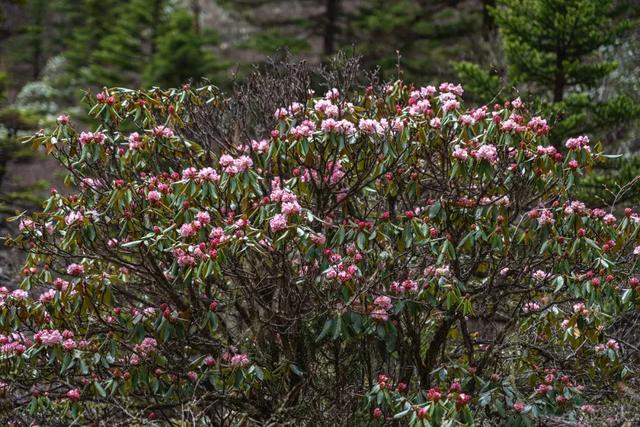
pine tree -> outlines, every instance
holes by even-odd
[[[624,9],[613,0],[499,0],[492,12],[503,41],[510,82],[539,95],[546,96],[547,104],[556,116],[554,136],[557,140],[569,134],[594,132],[611,140],[619,139],[621,127],[640,117],[640,108],[630,97],[615,94],[603,99],[599,91],[604,78],[617,68],[617,62],[602,57],[601,49],[617,45],[630,28],[630,22],[623,17]]]
[[[192,79],[196,80],[206,77],[210,77],[225,66],[218,62],[210,52],[206,50],[206,45],[215,42],[211,34],[201,34],[195,24],[193,15],[183,9],[177,9],[171,16],[170,20],[157,39],[157,49],[150,62],[145,69],[143,79],[146,86],[175,87]]]
[[[509,74],[515,83],[533,83],[544,89],[551,90],[553,102],[562,102],[568,90],[575,87],[593,88],[607,75],[616,68],[616,64],[610,61],[598,60],[594,54],[600,47],[613,45],[627,31],[628,22],[618,20],[620,12],[613,4],[612,0],[500,0],[493,12],[502,37],[509,66]]]
[[[75,25],[65,44],[65,50],[64,55],[68,62],[68,71],[75,77],[86,79],[87,75],[86,71],[91,63],[92,56],[99,47],[100,42],[106,35],[111,33],[113,27],[117,21],[117,14],[118,6],[125,4],[124,0],[84,0],[80,1],[66,0],[58,6],[64,11],[73,11],[73,21]],[[79,18],[79,22],[74,21]]]
[[[406,78],[419,83],[447,80],[454,75],[451,62],[463,60],[482,61],[486,55],[487,49],[485,33],[490,31],[493,22],[485,16],[485,1],[433,0],[428,2],[417,0],[399,0],[392,2],[384,0],[368,0],[363,2],[357,10],[352,30],[357,42],[358,50],[369,64],[380,66],[385,77],[395,75],[395,69],[398,63]]]
[[[98,86],[123,86],[136,87],[140,86],[144,69],[156,52],[159,30],[169,18],[172,11],[168,0],[130,0],[117,7],[114,12],[115,18],[110,29],[100,40],[97,47],[91,56],[91,65],[85,70],[85,76],[89,82]]]

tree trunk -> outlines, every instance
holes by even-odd
[[[564,58],[564,52],[559,50],[556,54],[556,67],[554,80],[553,97],[553,102],[562,102],[564,95],[564,89],[566,84],[564,70],[563,66]]]
[[[338,29],[337,24],[340,0],[326,0],[326,9],[325,20],[324,37],[323,52],[325,56],[329,56],[333,54],[335,50],[335,41]]]

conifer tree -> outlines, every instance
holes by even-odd
[[[64,10],[70,10],[77,11],[79,21],[66,42],[65,56],[69,65],[69,72],[76,77],[85,77],[93,54],[97,50],[102,39],[111,32],[116,20],[118,6],[124,4],[124,0],[86,0],[80,1],[67,0],[58,6]]]
[[[611,141],[619,139],[621,130],[640,116],[640,107],[630,97],[620,94],[608,94],[604,97],[599,90],[604,78],[617,68],[617,63],[602,56],[602,49],[616,47],[630,28],[630,22],[623,16],[624,10],[620,3],[613,0],[499,0],[491,10],[502,38],[510,84],[518,85],[526,93],[533,93],[542,97],[555,119],[553,136],[556,141],[569,134],[590,133]]]
[[[184,9],[177,9],[171,16],[170,20],[157,39],[157,48],[144,72],[144,81],[146,86],[175,87],[191,79],[196,80],[205,77],[209,77],[223,67],[206,48],[208,44],[212,44],[215,40],[212,34],[200,34],[194,23],[194,16]]]
[[[143,71],[155,53],[160,28],[164,25],[172,11],[168,0],[130,0],[116,8],[115,13],[116,17],[110,30],[101,38],[96,49],[93,53],[90,67],[86,70],[86,77],[89,82],[98,86],[127,86],[136,87],[140,85]]]

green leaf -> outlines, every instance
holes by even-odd
[[[103,387],[98,383],[100,382],[94,382],[94,386],[99,395],[104,398],[107,394]]]
[[[316,339],[315,341],[318,342],[324,338],[329,332],[333,325],[333,319],[327,319],[319,335]]]

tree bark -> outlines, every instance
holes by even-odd
[[[338,29],[337,22],[339,12],[340,0],[326,0],[326,9],[325,20],[324,37],[323,52],[325,56],[332,55],[335,51],[335,42]]]

